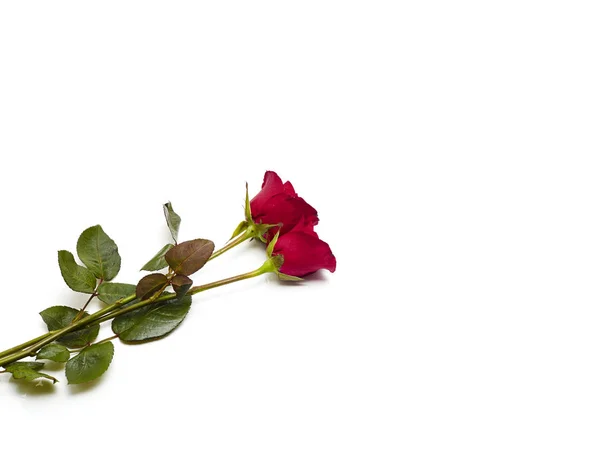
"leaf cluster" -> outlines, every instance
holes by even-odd
[[[77,262],[73,253],[65,250],[58,251],[58,261],[61,274],[68,287],[77,292],[91,295],[90,301],[96,296],[104,305],[104,309],[91,315],[84,310],[87,305],[80,309],[59,305],[45,309],[40,314],[49,331],[59,335],[50,343],[42,347],[34,354],[36,359],[65,364],[65,373],[69,384],[78,384],[92,381],[100,377],[108,370],[114,355],[114,346],[110,339],[118,338],[125,343],[140,343],[152,341],[167,336],[181,324],[190,310],[192,301],[188,291],[194,282],[188,277],[201,269],[210,258],[214,250],[214,244],[210,240],[198,239],[177,243],[181,218],[174,211],[170,202],[163,206],[165,217],[173,242],[165,245],[141,269],[152,272],[135,284],[111,282],[118,274],[121,266],[121,260],[116,243],[106,234],[100,225],[93,226],[83,231],[76,243]],[[55,378],[39,371],[44,367],[44,362],[17,362],[7,365],[3,368],[16,379],[30,381],[46,379],[56,383]],[[113,336],[96,343],[100,330],[100,322],[113,317],[112,326]],[[168,273],[158,272],[167,267]]]

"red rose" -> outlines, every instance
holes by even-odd
[[[326,269],[333,273],[336,269],[336,259],[327,243],[319,239],[319,238],[312,228],[300,223],[289,232],[283,235],[280,235],[273,249],[273,255],[283,255],[283,264],[279,270],[282,273],[293,276],[302,277],[308,274],[315,272],[320,269]]]
[[[300,223],[311,228],[318,223],[317,211],[304,200],[297,195],[291,183],[288,181],[284,184],[279,176],[274,171],[267,171],[264,176],[262,187],[261,191],[251,200],[250,205],[252,216],[255,223],[270,224],[282,224],[281,228],[272,228],[268,233],[267,238],[269,240],[274,236],[278,229],[281,236],[292,230],[296,225]]]

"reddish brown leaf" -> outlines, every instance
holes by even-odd
[[[175,273],[188,276],[201,269],[211,256],[214,250],[214,242],[204,239],[197,239],[180,243],[168,251],[165,255],[165,259]]]

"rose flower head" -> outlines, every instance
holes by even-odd
[[[282,225],[279,229],[280,235],[283,235],[290,231],[301,222],[303,229],[307,227],[311,228],[318,223],[317,211],[296,193],[292,185],[289,181],[283,183],[280,177],[274,171],[267,171],[264,176],[262,187],[261,191],[250,201],[250,206],[252,218],[255,223],[263,224]],[[277,228],[270,228],[265,237],[270,241],[277,231]]]
[[[240,223],[232,234],[230,246],[247,239],[256,238],[267,244],[267,254],[269,258],[266,264],[267,269],[277,273],[282,280],[301,280],[301,277],[315,272],[321,269],[326,269],[333,273],[336,269],[336,259],[327,243],[320,239],[313,228],[319,221],[316,210],[297,194],[289,181],[284,183],[275,171],[266,171],[260,192],[250,201],[248,193],[248,185],[246,184],[245,220]]]
[[[321,240],[313,229],[299,222],[290,232],[276,237],[276,240],[269,245],[268,253],[271,252],[270,256],[283,256],[283,263],[279,268],[279,273],[295,277],[302,277],[315,272],[321,269],[326,269],[333,273],[336,269],[336,259],[327,243]]]

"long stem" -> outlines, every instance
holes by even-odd
[[[22,348],[23,350],[7,356],[0,358],[0,367],[14,362],[33,354],[44,346],[56,340],[62,336],[86,326],[98,324],[124,314],[145,306],[170,299],[173,299],[176,295],[173,293],[155,299],[151,298],[129,306],[120,308],[123,304],[116,303],[77,321],[62,329],[50,333],[44,338],[39,337],[35,344]],[[261,275],[270,271],[266,263],[258,269],[241,275],[235,276],[203,285],[190,289],[189,294],[193,295],[207,290],[239,281],[252,278]],[[130,297],[122,299],[131,300]]]
[[[223,247],[212,254],[209,260],[211,260],[221,255],[230,249],[249,239],[253,237],[253,234],[247,230],[232,240]]]
[[[210,283],[192,288],[188,292],[189,295],[194,295],[207,290],[233,283],[239,281],[252,278],[263,274],[267,272],[262,268],[243,274]],[[124,314],[148,305],[149,301],[143,301],[128,307],[117,310],[96,320],[93,324],[98,324]],[[172,294],[163,295],[152,301],[153,304],[169,300],[176,297],[176,293],[170,293]]]
[[[47,333],[39,336],[33,339],[8,349],[4,351],[0,352],[0,358],[1,358],[29,347],[35,344],[56,332],[57,331],[51,331]]]
[[[33,339],[0,352],[0,361],[7,356],[21,351],[34,345],[58,332],[58,330],[48,332]],[[249,239],[253,237],[253,234],[248,230],[232,240],[223,247],[212,254],[209,260],[211,260]],[[122,299],[110,305],[91,315],[92,316],[98,316],[103,315],[123,306],[132,301],[135,300],[135,295],[133,295]],[[91,296],[83,310],[87,306],[94,295]],[[75,320],[76,322],[82,317],[78,316]]]
[[[28,356],[34,355],[36,351],[40,349],[44,346],[73,331],[85,326],[91,322],[92,314],[66,327],[56,331],[47,337],[35,344],[21,351],[6,357],[0,359],[0,366],[12,363]]]
[[[19,360],[32,354],[40,348],[70,332],[86,325],[105,314],[119,308],[135,299],[135,295],[131,295],[115,302],[115,303],[105,307],[90,315],[72,323],[68,326],[64,328],[48,332],[38,337],[16,346],[0,353],[0,366]],[[11,355],[17,355],[19,358],[12,360]],[[67,332],[62,332],[67,328]]]
[[[120,336],[117,334],[111,336],[99,341],[96,343],[94,344],[101,344],[117,338]]]

